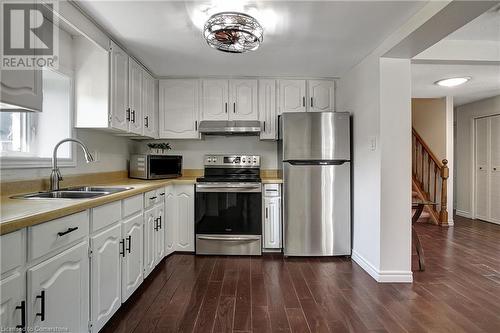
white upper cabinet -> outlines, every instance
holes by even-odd
[[[306,80],[290,80],[279,80],[279,92],[280,96],[279,105],[279,114],[286,112],[306,112]]]
[[[4,107],[8,110],[12,107],[17,107],[29,109],[29,110],[42,111],[42,70],[2,70],[0,81],[0,103],[9,104]]]
[[[258,119],[258,107],[257,103],[258,99],[258,87],[257,80],[235,80],[229,80],[230,88],[230,105],[229,120],[254,120]]]
[[[309,80],[308,83],[309,107],[308,111],[315,112],[334,111],[334,81],[330,80]]]
[[[276,80],[270,79],[263,79],[258,81],[259,89],[258,97],[259,103],[258,107],[259,113],[259,120],[261,123],[261,128],[260,139],[273,140],[277,138],[277,114],[276,91]]]
[[[89,279],[88,242],[82,242],[65,251],[27,270],[27,279],[28,326],[46,329],[57,327],[64,327],[69,332],[87,332],[89,317]]]
[[[201,113],[201,120],[228,120],[228,109],[229,85],[228,80],[211,79],[202,80]]]
[[[129,131],[135,134],[142,135],[142,123],[143,125],[142,116],[142,89],[143,71],[139,64],[135,61],[133,59],[129,59],[129,104],[130,112]]]
[[[198,80],[190,79],[171,79],[169,80],[160,80],[159,85],[159,138],[184,139],[200,138],[197,130],[198,124],[198,118],[199,108],[198,106],[199,92]]]
[[[128,97],[129,89],[128,83],[129,65],[129,57],[125,52],[112,42],[110,50],[111,68],[111,78],[110,82],[111,86],[110,117],[110,127],[119,130],[128,131],[128,119],[130,116],[130,111],[128,107],[129,103],[129,95]]]
[[[143,122],[143,136],[154,138],[158,138],[157,110],[155,101],[157,96],[156,91],[157,86],[153,77],[147,72],[143,71],[142,86],[142,100]]]

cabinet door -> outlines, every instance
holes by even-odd
[[[142,213],[122,222],[122,233],[125,244],[125,256],[122,256],[122,291],[121,293],[123,302],[139,287],[143,280],[143,215]]]
[[[198,80],[175,80],[161,80],[159,83],[159,138],[165,138],[176,139],[199,138],[197,127],[198,127],[199,99],[199,91]]]
[[[145,279],[154,268],[156,264],[155,256],[156,230],[156,208],[152,208],[144,212],[144,275]]]
[[[494,223],[500,224],[500,205],[497,203],[500,203],[500,116],[494,116],[490,118],[490,171],[490,184],[491,182],[490,191],[490,221]]]
[[[272,197],[270,198],[265,198],[264,201],[264,248],[275,249],[281,248],[281,197]]]
[[[194,186],[190,185],[177,185],[176,190],[177,218],[177,241],[176,250],[181,251],[194,251],[194,241],[195,237],[194,232]]]
[[[156,261],[155,265],[159,263],[163,259],[165,255],[165,204],[160,204],[155,208],[156,210],[157,228],[156,232],[155,249],[155,261]]]
[[[19,325],[23,325],[23,311],[26,315],[25,288],[26,288],[24,272],[16,272],[10,276],[5,278],[0,281],[0,327],[4,329],[12,329],[12,332],[15,332],[15,328]]]
[[[259,121],[261,122],[262,130],[260,136],[261,139],[268,139],[273,140],[277,138],[277,131],[276,127],[277,123],[276,92],[276,81],[269,79],[259,80]]]
[[[334,111],[334,81],[330,80],[308,80],[309,104],[309,111],[314,112]]]
[[[42,70],[2,70],[2,74],[0,80],[0,102],[8,104],[17,107],[25,108],[31,110],[42,111]]]
[[[130,58],[129,59],[129,100],[130,114],[129,131],[135,134],[142,135],[143,118],[142,107],[142,88],[143,70],[137,62]]]
[[[210,79],[208,80],[202,80],[201,115],[201,120],[228,120],[228,80]]]
[[[63,252],[27,270],[28,288],[28,326],[50,329],[56,327],[64,327],[69,332],[87,332],[89,317],[89,300],[88,243],[82,242]]]
[[[111,87],[110,116],[110,127],[119,130],[128,131],[129,121],[129,85],[128,81],[129,67],[129,57],[125,52],[116,45],[112,43],[110,51],[111,65],[110,79]]]
[[[145,71],[143,71],[142,86],[142,99],[143,121],[143,135],[148,137],[155,138],[157,137],[157,127],[155,108],[155,92],[155,82],[152,76]]]
[[[112,227],[102,232],[95,235],[90,238],[92,252],[91,261],[91,310],[92,332],[98,332],[121,305],[121,264],[120,251],[122,251],[121,242],[121,224],[117,223]]]
[[[280,97],[279,114],[286,112],[306,112],[306,80],[279,80],[279,91]]]
[[[177,230],[176,231],[177,225],[177,210],[176,199],[173,186],[167,186],[165,190],[165,229],[164,227],[165,235],[165,255],[169,255],[175,251],[176,238]]]
[[[229,120],[258,120],[258,108],[257,101],[258,87],[257,80],[230,80],[230,105]]]

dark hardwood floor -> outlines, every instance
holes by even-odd
[[[500,226],[457,217],[455,228],[444,228],[427,224],[417,226],[426,255],[426,272],[414,271],[414,284],[378,284],[356,264],[345,258],[325,258],[285,259],[276,255],[266,255],[262,257],[208,257],[179,254],[168,256],[109,322],[101,332],[344,332],[500,332]],[[419,267],[413,255],[413,268]]]

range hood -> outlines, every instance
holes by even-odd
[[[259,121],[201,121],[199,125],[199,132],[206,135],[238,135],[242,136],[249,135],[259,135],[261,131],[261,125]]]

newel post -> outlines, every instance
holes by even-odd
[[[442,186],[441,187],[441,198],[440,207],[439,220],[441,225],[447,225],[448,223],[447,199],[447,180],[449,176],[449,169],[447,165],[449,163],[448,162],[446,159],[442,160],[443,166],[441,169]]]

